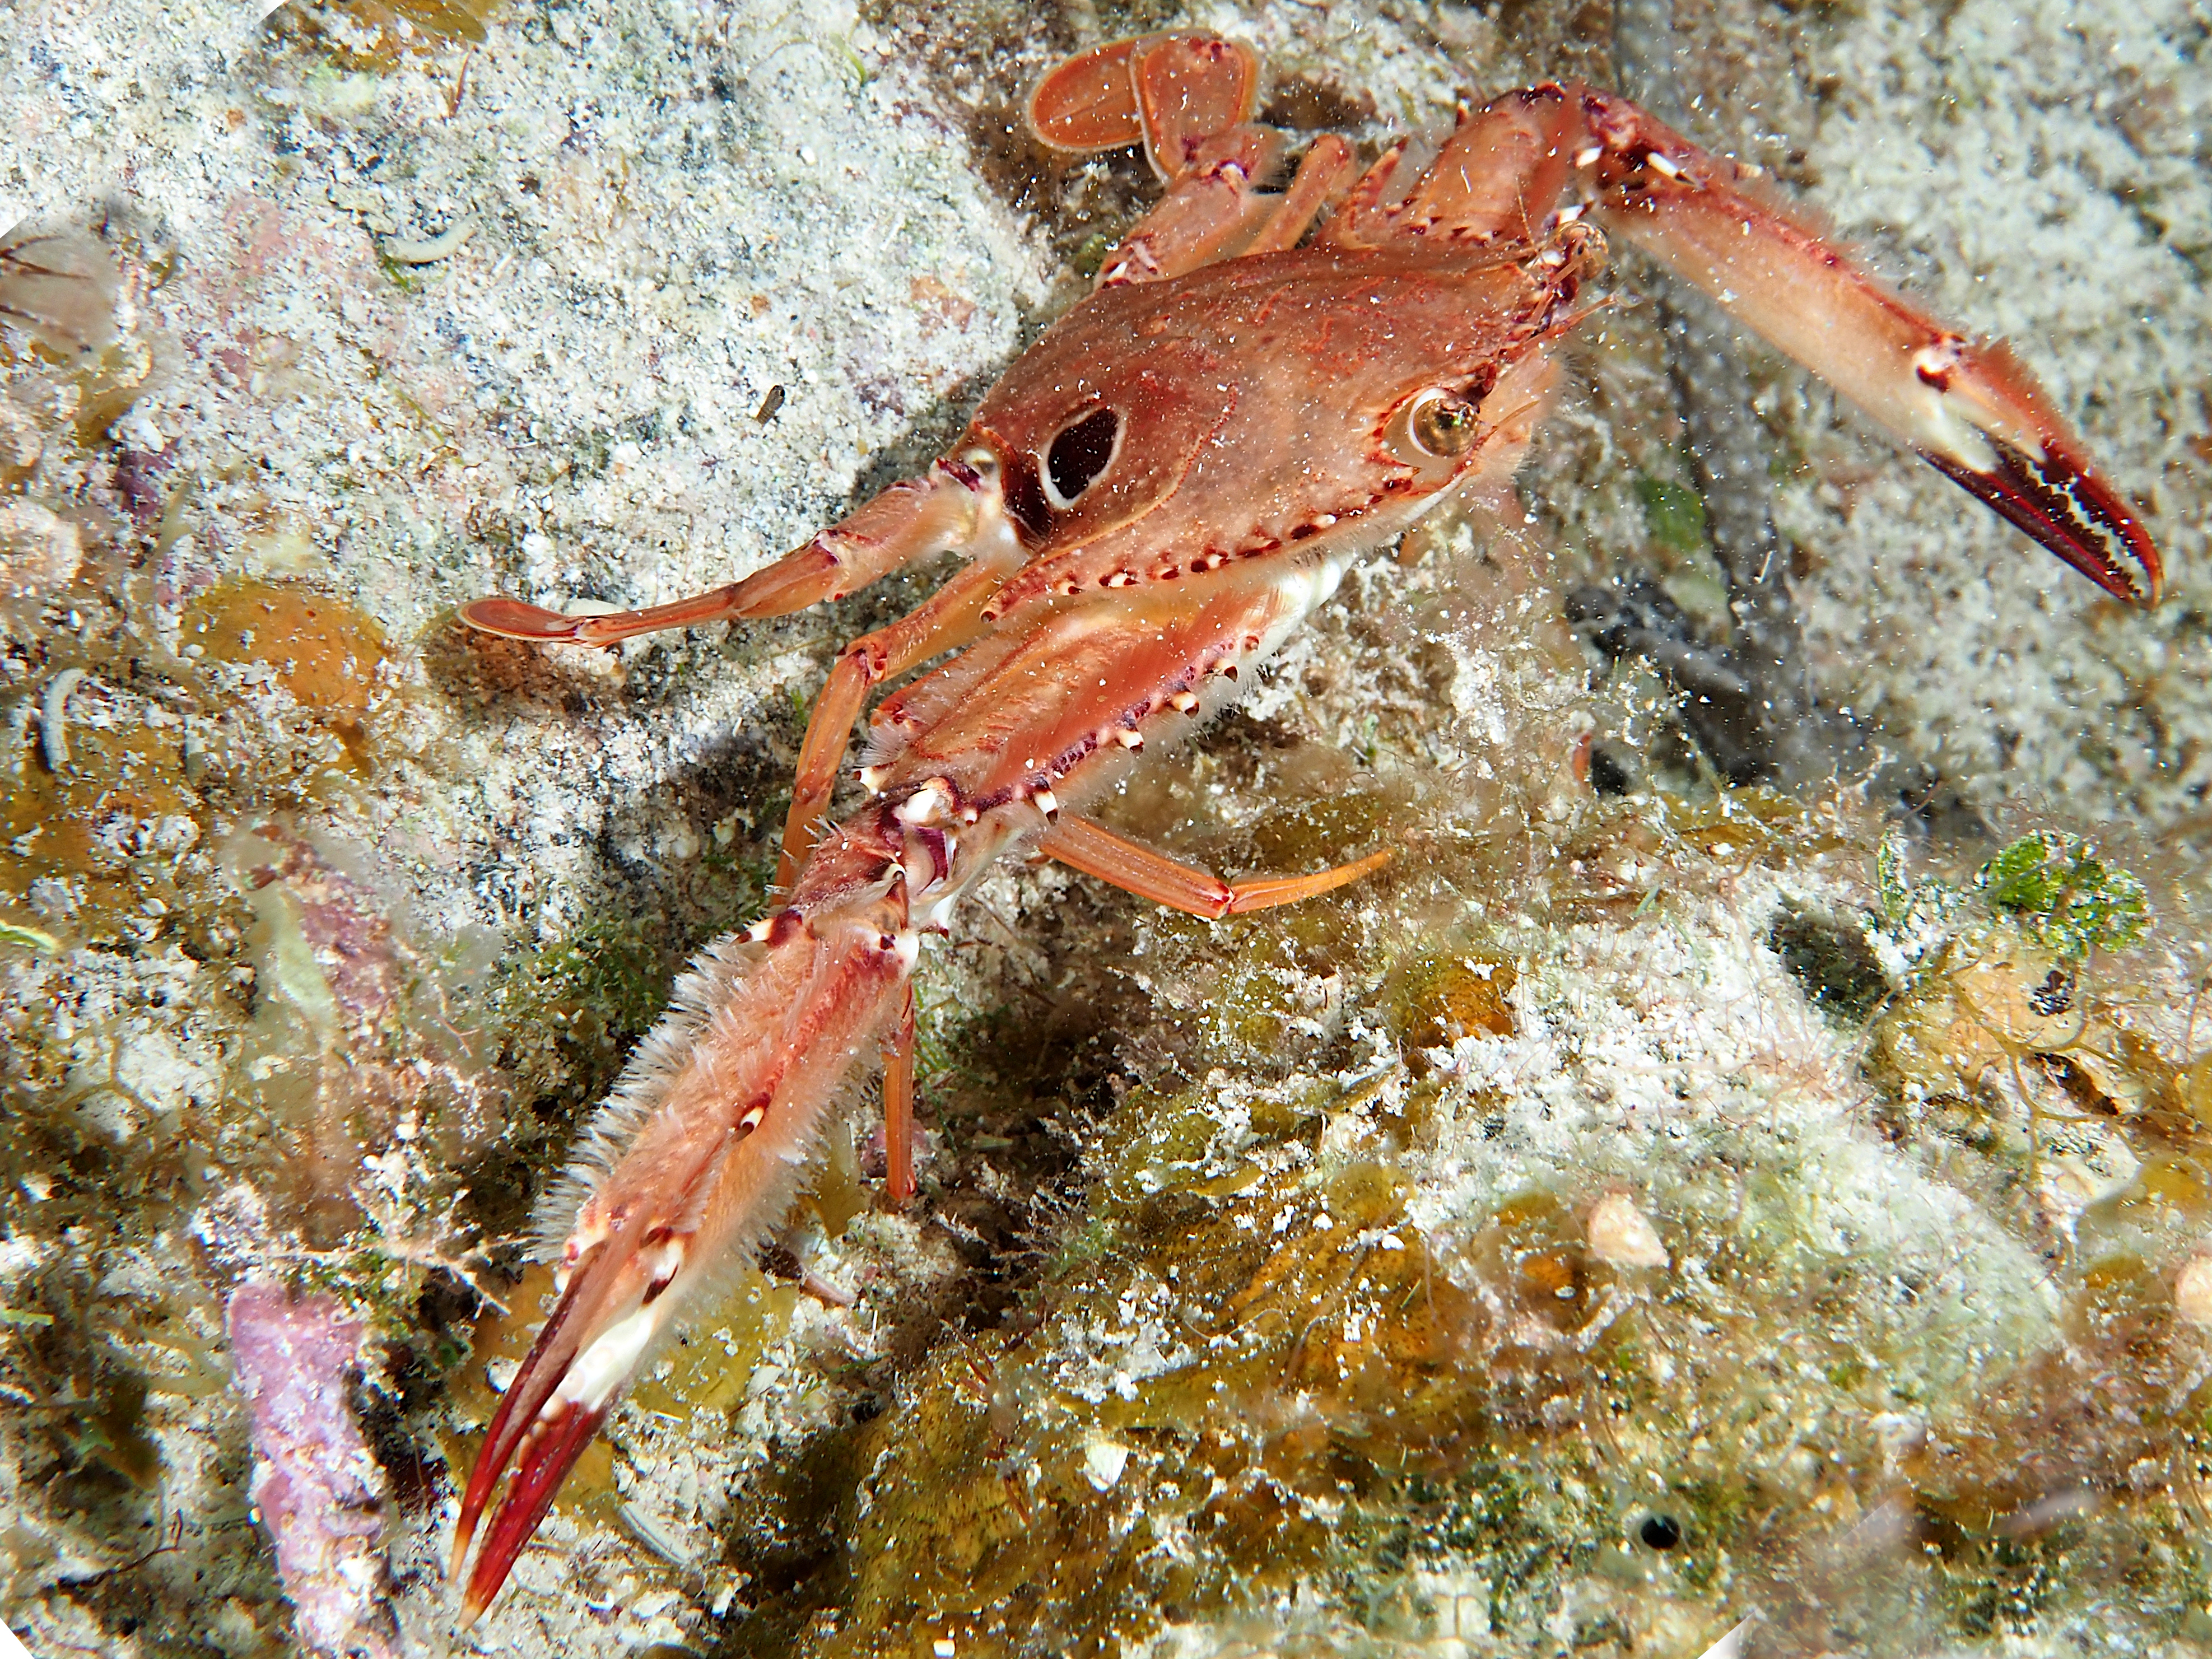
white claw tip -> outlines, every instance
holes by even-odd
[[[1033,803],[1048,821],[1056,819],[1059,809],[1056,796],[1048,787],[1041,787],[1034,791],[1031,799]]]
[[[602,1411],[631,1375],[665,1316],[666,1310],[642,1305],[614,1323],[579,1352],[551,1397],[541,1409],[540,1417],[562,1405],[579,1405],[587,1410]]]

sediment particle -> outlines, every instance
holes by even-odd
[[[2212,1255],[2201,1255],[2192,1257],[2179,1272],[2174,1286],[2175,1308],[2182,1318],[2195,1325],[2212,1327]]]
[[[1626,1194],[1617,1193],[1606,1194],[1593,1208],[1588,1224],[1588,1240],[1592,1254],[1611,1265],[1622,1267],[1664,1268],[1670,1263],[1668,1253],[1651,1222]],[[2208,1295],[2212,1297],[2212,1282],[2208,1282]]]
[[[17,501],[0,505],[0,598],[35,599],[65,586],[76,577],[82,564],[82,537],[76,526],[33,501]],[[0,430],[0,450],[4,450],[5,433]]]
[[[30,416],[11,400],[0,397],[0,489],[13,488],[21,483],[35,470],[43,453],[43,441]]]

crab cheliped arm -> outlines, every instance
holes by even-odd
[[[1599,223],[1630,240],[1711,295],[1730,314],[1831,385],[1933,465],[2112,595],[2137,603],[2155,603],[2163,581],[2161,560],[2138,514],[2091,465],[2080,443],[2009,350],[1966,340],[1856,267],[1807,222],[1748,180],[1748,171],[1704,152],[1623,98],[1582,89],[1571,161],[1589,186]]]
[[[1003,580],[1003,571],[994,564],[978,562],[955,576],[913,613],[879,630],[861,636],[842,652],[816,703],[800,752],[775,882],[778,890],[790,890],[818,835],[853,730],[870,692],[884,682],[947,650],[969,642],[982,629],[981,612]]]
[[[451,1568],[459,1576],[489,1509],[492,1515],[463,1592],[463,1620],[471,1621],[489,1604],[617,1399],[678,1321],[709,1302],[790,1206],[848,1077],[902,1016],[916,945],[895,884],[883,889],[888,843],[859,830],[834,854],[817,857],[788,906],[751,930],[714,945],[677,985],[675,1008],[641,1046],[547,1213],[568,1205],[576,1218],[560,1249],[557,1305],[501,1400],[461,1502]]]

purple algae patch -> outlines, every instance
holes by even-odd
[[[248,1401],[254,1458],[251,1492],[259,1518],[275,1543],[279,1577],[296,1610],[296,1630],[302,1644],[319,1652],[380,1658],[397,1650],[397,1630],[389,1609],[381,1539],[385,1495],[384,1474],[362,1436],[349,1404],[349,1375],[358,1365],[363,1323],[341,1316],[337,1300],[325,1294],[294,1301],[281,1285],[251,1281],[233,1292],[226,1310],[237,1387]]]

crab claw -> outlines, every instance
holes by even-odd
[[[458,1577],[501,1475],[512,1462],[514,1470],[466,1585],[462,1605],[463,1624],[472,1623],[489,1604],[547,1512],[562,1482],[592,1441],[616,1399],[669,1322],[678,1298],[661,1295],[683,1267],[692,1239],[658,1225],[635,1242],[623,1237],[628,1227],[620,1222],[613,1233],[588,1246],[566,1276],[558,1304],[500,1402],[461,1504],[450,1569]]]
[[[891,833],[880,823],[875,835],[851,832],[815,858],[785,910],[706,951],[676,986],[676,1009],[643,1043],[544,1214],[576,1209],[560,1255],[558,1304],[500,1401],[460,1504],[450,1571],[459,1577],[489,1509],[491,1518],[463,1591],[462,1618],[471,1622],[489,1606],[547,1512],[562,1482],[660,1340],[716,1297],[789,1209],[848,1077],[902,1005],[917,948],[897,882],[885,892]]]
[[[1706,153],[1625,100],[1585,89],[1580,100],[1587,135],[1572,160],[1589,177],[1600,219],[1711,295],[1723,308],[1825,380],[1926,460],[2107,592],[2133,603],[2155,603],[2164,579],[2160,556],[2137,515],[2097,472],[2027,371],[2003,348],[1972,343],[1855,265],[1809,222],[1778,200],[1746,169]]]
[[[2003,348],[1976,346],[1949,334],[1939,334],[1912,355],[1914,377],[1934,396],[1928,416],[1906,435],[1923,459],[2083,574],[2121,599],[2154,605],[2164,581],[2160,556],[2135,514],[2092,468],[2057,417],[2046,408],[2031,379]]]

